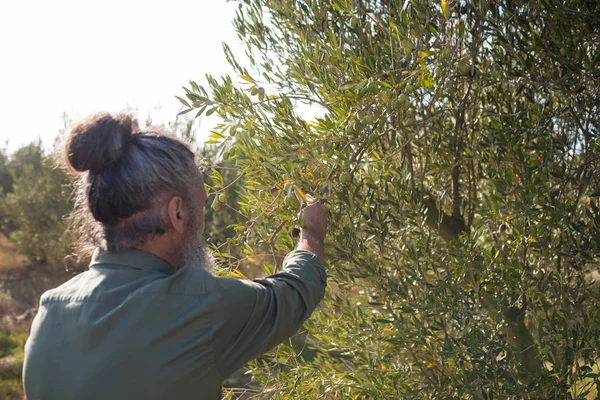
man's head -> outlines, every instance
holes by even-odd
[[[120,114],[97,113],[73,125],[64,145],[65,160],[70,168],[79,174],[75,214],[92,245],[106,248],[110,251],[135,248],[147,250],[165,259],[176,269],[184,265],[191,264],[210,269],[212,261],[208,253],[202,233],[204,228],[204,207],[206,196],[202,177],[194,161],[194,155],[187,145],[167,133],[154,129],[139,131],[137,122],[130,115]]]

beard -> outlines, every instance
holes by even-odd
[[[209,248],[207,241],[198,228],[197,223],[190,227],[191,232],[183,248],[182,257],[183,266],[192,266],[201,268],[212,274],[216,267],[216,262]]]

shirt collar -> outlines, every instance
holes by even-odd
[[[141,250],[133,249],[125,249],[117,252],[105,251],[99,248],[96,248],[92,256],[90,268],[96,265],[115,265],[138,269],[148,270],[161,272],[169,275],[175,272],[173,268],[165,261],[158,257],[150,253]]]

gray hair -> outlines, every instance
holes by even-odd
[[[194,215],[197,211],[197,206],[194,202],[194,189],[199,183],[199,173],[194,160],[194,154],[186,144],[168,133],[153,128],[146,131],[140,131],[134,118],[125,114],[98,113],[74,124],[64,144],[64,162],[77,175],[73,221],[83,234],[80,246],[84,251],[94,247],[101,247],[113,251],[130,248],[142,242],[148,235],[165,233],[165,227],[161,217],[161,207],[169,195],[179,195]]]

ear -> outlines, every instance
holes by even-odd
[[[184,211],[183,202],[182,198],[178,196],[173,196],[168,202],[166,206],[167,218],[169,223],[173,228],[176,232],[181,233],[185,232],[185,223],[187,215]]]

